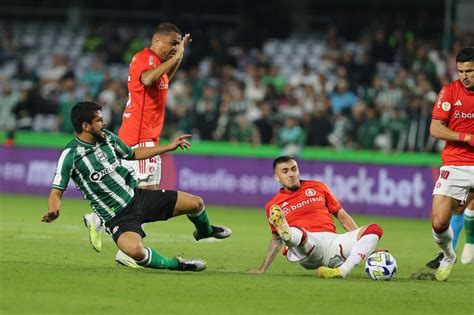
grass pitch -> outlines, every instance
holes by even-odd
[[[247,274],[246,270],[259,266],[265,254],[270,236],[263,210],[208,206],[211,222],[230,226],[235,234],[225,241],[194,241],[192,234],[194,227],[185,217],[174,218],[167,222],[151,223],[146,226],[147,237],[145,243],[167,256],[199,257],[207,261],[209,269],[200,273],[185,273],[147,269],[133,270],[116,265],[113,259],[117,248],[107,234],[103,234],[103,251],[95,254],[88,243],[87,232],[82,223],[82,215],[90,210],[85,200],[67,199],[63,201],[61,216],[56,222],[49,224],[39,222],[47,207],[47,198],[15,195],[0,195],[0,314],[247,314],[364,314],[368,313],[397,314],[474,314],[472,295],[474,288],[474,265],[456,264],[447,282],[409,280],[409,275],[433,257],[437,250],[431,236],[430,221],[381,217],[354,216],[359,225],[374,222],[379,223],[386,231],[378,247],[390,249],[397,261],[399,270],[394,280],[387,282],[371,281],[360,265],[345,279],[317,279],[312,272],[288,262],[280,254],[265,275]],[[464,231],[457,248],[459,254],[464,242]]]

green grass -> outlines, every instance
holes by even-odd
[[[374,222],[381,224],[385,231],[379,247],[390,249],[397,259],[399,272],[391,282],[371,281],[359,265],[347,279],[318,279],[309,271],[288,262],[280,254],[265,275],[246,274],[246,270],[257,267],[265,254],[270,236],[269,229],[262,210],[207,206],[212,222],[228,225],[235,233],[229,240],[212,242],[195,242],[192,238],[193,225],[183,216],[166,222],[147,224],[146,244],[155,248],[164,255],[171,256],[180,254],[186,257],[199,257],[207,261],[208,269],[201,273],[186,273],[152,270],[132,270],[116,265],[113,260],[116,248],[108,235],[104,235],[103,251],[99,254],[92,251],[88,242],[86,230],[82,224],[82,215],[90,210],[84,200],[64,200],[60,219],[48,225],[39,221],[46,209],[46,198],[14,195],[0,195],[0,314],[266,314],[275,313],[298,314],[361,314],[372,313],[395,314],[473,314],[472,295],[474,288],[474,265],[456,264],[447,283],[409,280],[409,275],[434,255],[437,249],[432,239],[430,221],[379,217],[354,216],[359,224]],[[462,249],[464,238],[463,234],[458,248]]]

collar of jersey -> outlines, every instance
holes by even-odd
[[[77,137],[75,137],[76,141],[77,141],[82,144],[86,146],[94,147],[95,146],[99,143],[97,141],[95,144],[91,144],[83,141],[81,140]]]
[[[300,180],[300,187],[296,190],[294,191],[290,190],[286,190],[284,187],[280,188],[280,192],[286,194],[291,194],[295,193],[301,189],[303,184],[303,180]]]

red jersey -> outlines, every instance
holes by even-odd
[[[304,228],[310,232],[336,232],[336,228],[333,221],[332,216],[336,214],[342,207],[338,201],[327,186],[321,182],[315,181],[308,181],[302,180],[300,188],[295,191],[288,191],[283,188],[266,204],[265,209],[267,217],[269,217],[270,207],[275,204],[279,205],[283,211],[287,221],[290,226],[299,226]],[[276,233],[274,226],[270,224],[272,233]]]
[[[447,127],[453,131],[474,134],[474,91],[468,91],[458,79],[443,87],[438,95],[437,100],[434,106],[432,114],[432,119],[440,120],[445,122]],[[442,159],[442,165],[452,165],[463,166],[474,165],[474,148],[468,144],[460,141],[447,141],[441,155]]]
[[[166,73],[151,85],[147,87],[141,82],[141,74],[146,71],[155,68],[162,63],[160,57],[149,48],[146,48],[135,54],[130,64],[128,80],[128,85],[129,97],[122,118],[122,124],[118,133],[120,138],[129,146],[133,146],[146,141],[153,141],[158,144],[162,129],[164,120],[169,79]]]

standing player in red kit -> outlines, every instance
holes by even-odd
[[[462,206],[466,201],[470,192],[474,190],[474,46],[462,48],[456,56],[456,62],[459,79],[442,88],[433,109],[430,133],[435,138],[445,140],[446,144],[441,154],[442,164],[439,177],[434,188],[432,206],[432,233],[435,241],[443,252],[444,256],[435,274],[435,278],[439,281],[446,281],[456,260],[456,254],[452,247],[453,231],[450,225],[451,216],[458,206]]]
[[[352,218],[343,208],[327,186],[323,182],[304,180],[300,180],[297,162],[290,156],[281,156],[273,161],[274,177],[282,186],[281,190],[265,205],[266,215],[270,223],[272,237],[264,260],[258,269],[250,270],[251,273],[264,273],[269,267],[284,243],[287,247],[286,256],[290,262],[295,262],[307,269],[318,269],[317,276],[325,278],[345,278],[357,264],[374,251],[383,233],[382,228],[376,224],[368,224],[359,228]],[[347,233],[337,234],[332,216],[336,217]]]
[[[165,117],[165,109],[169,83],[179,66],[184,54],[185,47],[191,39],[189,34],[182,36],[178,27],[171,23],[160,23],[153,34],[150,47],[137,52],[131,60],[128,79],[128,85],[129,97],[122,118],[122,123],[118,135],[123,142],[134,149],[138,147],[153,147],[159,143]],[[124,165],[134,170],[138,181],[138,187],[142,189],[159,189],[161,178],[161,160],[159,155],[147,160],[137,161],[123,161]],[[84,216],[84,221],[89,230],[91,244],[96,251],[101,251],[101,241],[100,234],[102,229],[100,220],[95,214],[91,213]],[[138,267],[133,260],[119,251],[116,256],[116,261],[126,266],[133,267]],[[204,211],[194,217],[188,216],[191,221],[200,220],[208,214]],[[230,231],[223,231],[220,226],[215,226],[213,233],[230,235]]]

